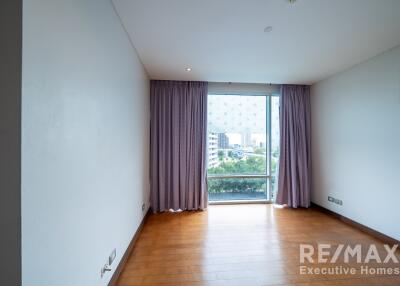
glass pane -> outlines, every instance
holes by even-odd
[[[212,175],[233,174],[266,174],[266,159],[267,153],[266,146],[266,96],[219,95],[209,95],[208,106],[208,173]]]
[[[271,177],[272,190],[271,195],[272,195],[271,199],[274,199],[274,195],[276,191],[277,185],[277,181],[276,174],[277,176],[279,158],[280,148],[279,149],[280,143],[279,114],[279,96],[272,96],[271,99]]]
[[[220,201],[243,200],[267,200],[267,178],[219,178],[217,179],[208,179],[208,185],[209,201]]]

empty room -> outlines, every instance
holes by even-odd
[[[3,0],[0,4],[0,202],[1,286],[161,286],[174,285],[189,286],[400,285],[400,0]]]

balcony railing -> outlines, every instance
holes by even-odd
[[[269,185],[271,177],[267,175],[250,175],[212,175],[208,176],[208,186],[209,200],[212,202],[235,201],[269,201],[270,197],[268,193],[270,188]]]

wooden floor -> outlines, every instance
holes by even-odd
[[[315,209],[304,210],[278,209],[271,205],[213,205],[203,212],[192,212],[153,214],[149,217],[133,251],[118,281],[118,286],[145,285],[237,285],[244,286],[265,285],[400,285],[400,276],[373,275],[367,276],[359,274],[353,275],[300,275],[299,243],[314,244],[328,243],[336,245],[341,243],[348,244],[362,244],[369,247],[372,242],[377,245],[384,259],[383,243],[364,233],[347,225],[340,221]],[[313,267],[352,266],[359,268],[355,261],[349,265],[343,264],[341,259],[335,264],[306,264]],[[385,264],[384,267],[399,267],[399,264]],[[370,266],[380,266],[375,264]]]

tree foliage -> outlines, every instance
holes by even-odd
[[[262,178],[229,178],[225,179],[210,179],[208,182],[208,189],[210,193],[227,192],[264,192],[266,187],[266,179]],[[266,174],[266,169],[265,158],[259,157],[248,157],[244,159],[229,160],[221,162],[218,167],[211,168],[208,170],[209,174],[227,175],[242,174]]]
[[[265,158],[261,157],[246,157],[248,158],[238,160],[238,159],[234,160],[222,161],[219,166],[212,168],[208,169],[208,174],[265,174],[266,170],[266,162]]]

